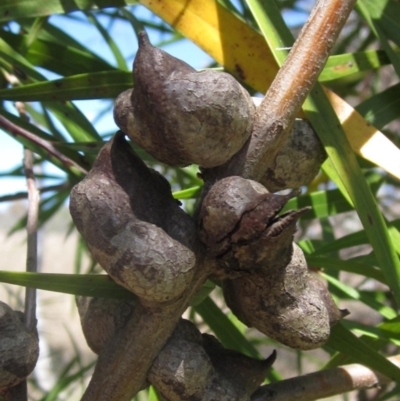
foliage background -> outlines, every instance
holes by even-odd
[[[16,0],[5,0],[0,6],[0,87],[1,115],[32,134],[32,137],[15,136],[6,128],[0,135],[11,135],[16,141],[36,152],[37,177],[43,187],[39,221],[44,228],[58,213],[65,227],[65,235],[71,235],[74,229],[65,210],[70,190],[89,168],[102,144],[115,132],[110,116],[113,98],[132,85],[130,67],[136,47],[135,33],[142,25],[153,34],[153,44],[179,52],[178,47],[194,36],[190,27],[176,30],[133,1],[94,2],[82,0],[74,2],[39,1],[34,4]],[[188,311],[188,316],[200,324],[203,330],[212,332],[227,346],[254,356],[266,355],[274,348],[278,348],[279,361],[268,380],[286,378],[295,358],[297,375],[309,368],[318,369],[356,360],[390,375],[400,383],[400,372],[386,362],[384,357],[398,353],[400,327],[396,303],[400,288],[398,255],[400,251],[399,184],[397,178],[363,159],[357,158],[363,173],[350,182],[354,192],[345,184],[348,177],[331,167],[337,162],[332,156],[318,177],[287,207],[312,206],[312,211],[302,219],[297,238],[312,268],[322,269],[340,306],[349,308],[352,314],[336,329],[323,352],[309,353],[290,351],[240,324],[223,305],[216,287],[209,297]],[[361,0],[352,14],[340,38],[320,80],[354,107],[370,123],[380,130],[398,146],[399,142],[400,90],[398,79],[400,68],[399,52],[400,32],[396,15],[400,15],[400,5],[394,1]],[[40,382],[40,374],[36,373],[30,378],[33,400],[71,399],[71,392],[82,389],[94,363],[84,358],[72,330],[68,357],[54,358],[50,363],[63,365],[53,389],[44,389]],[[82,241],[78,240],[74,252],[74,276],[53,278],[46,284],[39,275],[35,285],[72,293],[88,293],[90,285],[83,274],[100,271],[88,254]],[[136,147],[146,161],[167,176],[177,198],[182,200],[187,211],[192,212],[201,183],[197,176],[197,166],[176,170],[160,164]],[[219,9],[230,15],[239,16],[243,25],[265,32],[274,28],[267,20],[262,27],[263,2],[226,0],[219,3]],[[370,187],[389,225],[379,229],[361,224],[370,204],[362,205],[356,200],[365,195],[363,188]],[[265,14],[277,22],[281,14],[307,16],[313,1],[276,1]],[[104,43],[96,50],[84,38],[77,40],[69,35],[66,25],[78,22],[87,26],[82,32],[95,32]],[[390,386],[370,395],[357,395],[359,399],[397,399],[397,386]],[[76,166],[67,166],[43,148],[39,139],[51,142],[57,151],[75,162]],[[384,168],[390,155],[387,145],[382,140],[374,150],[375,160]],[[23,285],[33,280],[21,274],[0,272],[0,280]],[[262,62],[273,76],[281,55],[274,48]],[[267,77],[255,72],[255,79],[247,85],[254,95],[260,87],[267,87]],[[290,40],[285,26],[278,28],[277,38],[269,37],[273,44]],[[1,172],[1,177],[24,177],[21,163],[16,169]],[[25,227],[25,217],[12,223],[10,235]],[[129,52],[121,42],[121,32],[133,42]],[[81,99],[92,99],[96,112],[88,117],[88,104]],[[208,64],[194,67],[225,67],[210,58]],[[340,153],[337,159],[345,164],[352,158]],[[156,399],[156,395],[152,392],[137,397],[143,399]],[[197,14],[189,1],[188,11],[193,12],[193,25]],[[202,3],[205,9],[216,4],[211,0]],[[291,26],[291,32],[296,36],[301,26]],[[105,289],[98,282],[97,294],[104,294]],[[206,50],[212,55],[215,51],[211,43]],[[246,37],[242,34],[241,45],[247,47]],[[24,267],[21,261],[15,268],[22,272]],[[14,296],[9,296],[6,302],[15,303]],[[2,269],[11,270],[2,260]],[[337,134],[332,131],[324,133],[331,137]],[[50,162],[60,170],[48,168]],[[339,147],[345,142],[338,136]],[[10,196],[14,201],[24,196]],[[352,333],[363,336],[359,341]],[[317,131],[323,141],[324,132]],[[43,255],[50,251],[44,247]]]

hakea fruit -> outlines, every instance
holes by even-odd
[[[291,188],[299,188],[310,183],[318,173],[322,164],[326,160],[327,155],[323,146],[316,133],[309,122],[306,120],[297,118],[294,122],[290,132],[274,160],[270,164],[259,182],[271,192],[275,192]],[[257,108],[261,104],[262,98],[252,97],[253,101]]]
[[[36,364],[39,354],[39,345],[38,336],[36,330],[30,330],[25,326],[22,312],[16,312],[10,308],[7,304],[0,302],[0,396],[3,390],[15,386],[24,380],[33,370]]]
[[[206,168],[214,167],[224,163],[240,150],[251,134],[255,107],[249,94],[231,75],[222,72],[208,71],[198,72],[184,62],[151,45],[145,32],[140,32],[139,37],[139,49],[133,65],[134,88],[124,92],[117,98],[114,109],[114,118],[120,129],[156,159],[171,166],[184,166],[194,163]]]
[[[196,241],[196,230],[193,220],[179,206],[171,194],[170,186],[164,177],[144,164],[125,140],[123,133],[118,133],[101,149],[90,173],[71,191],[70,211],[76,226],[85,240],[94,258],[116,282],[140,297],[142,301],[153,302],[163,302],[175,299],[187,288],[193,276],[195,261],[194,248]]]
[[[226,349],[212,336],[207,334],[201,334],[194,324],[181,318],[170,338],[153,362],[147,376],[147,382],[154,386],[163,399],[171,401],[180,401],[184,399],[203,400],[236,401],[247,401],[258,388],[275,360],[275,352],[265,360],[257,360],[243,355],[238,352]],[[100,352],[105,343],[114,335],[115,331],[121,328],[134,307],[133,301],[78,297],[77,302],[84,333],[89,345],[96,353]],[[101,337],[96,332],[96,328],[102,332]],[[95,342],[97,347],[92,347]]]
[[[191,322],[181,319],[177,327],[165,346],[154,361],[148,375],[148,379],[161,395],[163,399],[171,401],[194,400],[210,401],[214,400],[223,401],[248,401],[264,380],[268,371],[275,360],[275,352],[265,360],[257,360],[246,356],[236,351],[225,349],[214,336],[206,334],[201,334]]]
[[[291,195],[284,196],[271,194],[259,183],[239,177],[228,177],[215,184],[204,199],[200,215],[200,237],[211,253],[218,258],[220,270],[216,275],[223,280],[224,295],[228,305],[239,319],[250,327],[254,327],[270,337],[288,346],[298,349],[311,349],[319,347],[325,343],[332,327],[343,315],[334,304],[326,287],[320,284],[309,272],[304,256],[300,248],[292,242],[298,217],[308,210],[290,211],[279,216],[279,213]]]
[[[306,120],[296,119],[292,129],[286,141],[283,145],[275,159],[268,168],[260,181],[271,193],[290,188],[299,188],[304,185],[308,185],[318,173],[322,164],[326,159],[326,153],[323,146],[312,127]]]
[[[136,302],[135,300],[126,300],[122,301],[117,299],[84,297],[79,295],[76,299],[83,332],[87,343],[89,347],[94,353],[99,354],[105,343],[113,336],[115,332],[124,327],[133,312]]]

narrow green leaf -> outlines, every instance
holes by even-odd
[[[53,143],[56,148],[57,146],[57,149],[61,149],[64,151],[68,149],[85,153],[86,154],[94,155],[96,156],[101,148],[106,144],[106,141],[99,141],[101,142],[96,141],[96,142],[56,142]]]
[[[400,84],[397,84],[367,99],[358,105],[356,109],[361,115],[378,129],[382,129],[387,124],[400,117]]]
[[[160,399],[155,388],[152,386],[150,386],[149,390],[148,401],[160,401]]]
[[[339,323],[331,329],[331,334],[326,345],[350,357],[355,362],[359,363],[379,372],[400,384],[400,369],[361,340],[357,338],[354,334],[340,323]]]
[[[369,17],[385,31],[390,39],[400,47],[400,22],[399,18],[400,12],[400,5],[397,1],[387,0],[382,0],[378,1],[374,0],[359,0],[358,3],[362,4],[365,9],[368,13]]]
[[[96,72],[110,70],[114,70],[114,67],[99,57],[91,53],[89,49],[85,50],[69,46],[65,43],[58,43],[38,38],[28,49],[25,55],[27,61],[34,65],[39,66],[60,75],[66,76],[79,74],[89,72]],[[17,51],[23,49],[27,40],[26,35],[16,34],[9,32],[0,30],[0,37]],[[40,35],[46,37],[49,35]]]
[[[47,22],[47,17],[37,17],[39,18],[35,18],[35,19],[29,30],[26,40],[24,48],[24,53],[29,49],[36,40],[37,39],[40,32],[43,27]]]
[[[384,273],[386,281],[393,291],[397,304],[400,305],[400,263],[382,215],[372,194],[363,176],[355,155],[351,149],[343,129],[321,87],[317,84],[304,104],[304,109],[310,121],[320,137],[331,160],[339,176],[351,198],[373,248],[380,267]]]
[[[44,107],[51,111],[52,113],[60,122],[65,128],[70,136],[76,141],[81,142],[102,141],[102,139],[94,127],[83,113],[71,101],[63,102],[47,101],[42,103]]]
[[[396,225],[388,223],[388,231],[395,249],[399,256],[400,256],[400,237],[399,226],[398,224]]]
[[[13,73],[23,82],[43,81],[44,78],[27,59],[20,54],[11,47],[4,39],[0,38],[0,66]]]
[[[107,275],[87,274],[65,274],[43,273],[17,272],[6,271],[0,270],[0,282],[22,286],[63,293],[86,296],[121,299],[135,299],[134,294],[114,282]]]
[[[60,398],[60,393],[73,383],[77,381],[81,380],[82,376],[95,365],[95,362],[92,362],[72,374],[68,374],[74,364],[72,363],[68,364],[62,373],[53,387],[40,401],[56,401]],[[75,362],[74,360],[71,362]]]
[[[192,299],[190,303],[191,306],[196,306],[202,303],[215,288],[217,286],[211,280],[207,280],[206,282],[200,289]]]
[[[368,243],[368,238],[365,230],[361,230],[356,232],[346,235],[332,242],[326,244],[318,248],[315,252],[313,256],[320,255],[347,248],[362,245]],[[389,230],[392,226],[396,231],[400,229],[400,220],[396,220],[388,224]],[[399,241],[393,241],[394,245]],[[397,235],[394,232],[393,235]]]
[[[392,319],[396,317],[397,313],[394,309],[383,304],[375,299],[370,295],[360,291],[341,282],[335,278],[322,273],[322,275],[332,286],[331,288],[333,293],[335,293],[339,296],[343,297],[343,295],[351,299],[359,301],[363,303],[382,315],[385,319]]]
[[[120,12],[127,20],[131,25],[137,37],[138,37],[139,32],[143,31],[144,29],[145,31],[144,26],[141,21],[137,19],[133,12],[125,8],[122,8]]]
[[[16,101],[61,101],[74,100],[95,99],[114,98],[123,91],[132,87],[132,73],[116,70],[114,71],[106,71],[81,74],[51,81],[37,83],[11,88],[0,90],[0,99]]]
[[[400,59],[399,55],[392,47],[392,42],[396,43],[399,47],[400,43],[400,25],[398,17],[400,14],[400,6],[397,2],[388,0],[382,0],[378,2],[369,0],[359,0],[357,4],[357,8],[369,25],[371,29],[379,40],[383,48],[387,54],[398,76],[400,77]]]
[[[296,210],[310,205],[313,208],[303,216],[302,219],[320,218],[334,215],[352,210],[352,208],[338,189],[334,189],[335,190],[318,191],[308,195],[302,195],[292,198],[285,206],[282,211],[282,213],[292,209]]]
[[[37,1],[15,0],[2,0],[0,4],[0,21],[16,20],[22,18],[30,18],[40,16],[45,16],[55,14],[62,14],[80,10],[89,10],[95,8],[118,7],[123,7],[131,4],[135,4],[137,0],[55,0]]]
[[[225,347],[231,349],[244,353],[255,358],[259,358],[259,354],[255,347],[251,344],[214,302],[209,296],[202,303],[194,307],[195,311],[201,316]]]
[[[368,243],[368,239],[366,235],[365,230],[362,230],[349,234],[330,242],[325,244],[320,247],[314,252],[313,256],[328,254],[334,251],[337,251],[355,246],[357,246]]]
[[[124,71],[128,71],[125,59],[115,42],[112,38],[108,31],[104,28],[98,20],[93,13],[86,13],[87,17],[98,30],[110,49],[116,61],[118,69]]]
[[[306,255],[307,264],[312,267],[325,268],[329,268],[334,269],[340,271],[345,271],[357,274],[374,279],[385,284],[386,284],[385,278],[382,272],[373,266],[358,261],[346,260],[345,261],[337,258],[329,257],[321,257],[309,255]]]
[[[291,47],[293,44],[293,37],[282,17],[279,9],[275,1],[245,0],[254,17],[275,59],[280,67],[284,62]]]
[[[330,56],[324,68],[319,77],[319,82],[325,82],[340,79],[355,74],[373,69],[377,69],[390,63],[390,60],[384,51],[377,51],[371,50],[369,51],[348,53]]]
[[[331,158],[328,158],[323,164],[321,167],[322,171],[329,177],[332,182],[336,184],[339,190],[348,203],[351,207],[351,209],[354,209],[354,204],[349,193],[348,192],[345,185],[342,181],[340,177],[340,175],[336,169]]]
[[[356,331],[358,334],[369,337],[379,340],[385,339],[387,341],[392,343],[397,346],[400,346],[400,335],[399,331],[400,327],[400,323],[396,321],[397,330],[395,331],[384,329],[378,327],[374,327],[357,322],[348,320],[347,319],[340,322],[343,326],[352,331]]]
[[[193,186],[195,187],[185,189],[183,190],[173,192],[172,194],[175,199],[187,199],[196,198],[199,194],[201,190],[202,187],[200,186]]]

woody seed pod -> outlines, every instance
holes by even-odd
[[[255,107],[248,92],[229,74],[211,71],[198,72],[185,63],[152,46],[145,32],[139,33],[139,48],[134,64],[134,88],[121,94],[117,99],[114,109],[114,119],[121,130],[158,160],[172,166],[183,166],[195,163],[203,167],[211,168],[222,164],[231,158],[243,145],[251,134]]]
[[[289,188],[299,188],[304,185],[308,185],[318,173],[322,163],[326,160],[326,152],[315,132],[306,120],[296,119],[292,129],[287,140],[271,165],[266,171],[260,182],[271,192],[275,192]]]
[[[200,238],[217,258],[220,270],[216,272],[217,277],[223,280],[224,295],[228,305],[239,319],[250,327],[255,327],[263,333],[291,347],[299,349],[311,349],[319,347],[327,340],[330,332],[330,326],[341,318],[341,313],[334,304],[326,288],[310,274],[302,251],[292,242],[297,218],[308,209],[291,211],[279,216],[280,211],[290,197],[270,194],[261,184],[239,177],[228,177],[216,183],[208,193],[203,202],[200,217],[201,221]]]
[[[96,298],[77,296],[76,301],[80,317],[82,328],[87,344],[94,353],[99,354],[104,345],[114,334],[118,330],[123,327],[131,315],[135,305],[135,300],[124,300],[101,298]]]
[[[179,296],[186,288],[192,278],[195,262],[193,249],[196,238],[194,222],[178,205],[172,196],[169,184],[160,174],[150,169],[138,158],[124,138],[124,134],[120,133],[102,148],[91,170],[84,180],[74,187],[71,193],[70,211],[76,225],[86,242],[94,258],[116,282],[131,291],[143,300],[151,302],[162,302],[171,300]]]

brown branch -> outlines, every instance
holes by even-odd
[[[230,161],[219,167],[204,172],[204,177],[208,182],[205,186],[209,186],[218,180],[231,175],[239,175],[243,177],[260,181],[268,168],[274,161],[283,144],[287,139],[295,119],[304,101],[312,89],[347,18],[354,6],[356,0],[319,0],[291,50],[283,66],[279,71],[257,110],[255,122],[250,140]]]
[[[319,0],[313,9],[307,21],[281,69],[279,71],[261,104],[257,111],[256,120],[244,167],[244,177],[259,180],[265,172],[270,162],[275,159],[289,133],[294,120],[302,105],[315,83],[326,62],[330,52],[343,26],[355,4],[357,0]]]
[[[126,326],[116,334],[100,353],[92,378],[81,401],[128,401],[143,388],[147,374],[154,359],[168,340],[176,326],[182,314],[188,306],[189,301],[202,286],[198,284],[206,280],[204,275],[191,290],[180,302],[161,308],[146,308],[139,304]]]
[[[47,152],[51,156],[55,157],[57,159],[68,168],[75,168],[80,172],[86,175],[87,171],[77,163],[57,150],[51,142],[45,140],[17,125],[13,123],[4,117],[0,115],[0,127],[4,129],[10,133],[14,136],[20,136],[24,138],[38,146]]]
[[[381,374],[359,364],[354,364],[317,372],[281,381],[280,382],[260,387],[252,397],[250,401],[311,401],[345,393],[351,391],[375,388],[391,382],[392,380]],[[391,362],[400,367],[400,355],[388,358]]]

